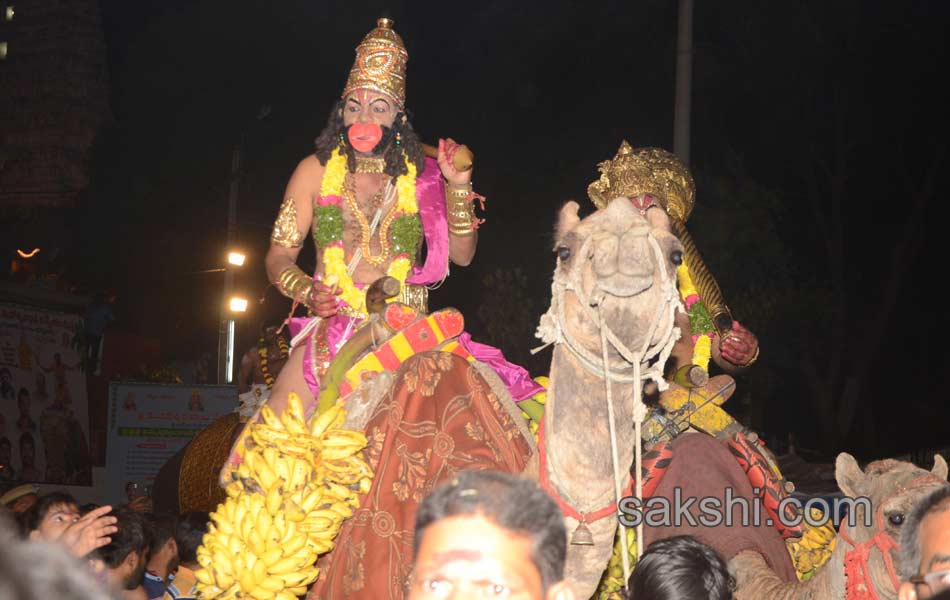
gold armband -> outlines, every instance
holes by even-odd
[[[470,184],[463,188],[447,187],[447,215],[449,232],[454,235],[461,236],[469,236],[474,233],[476,222],[474,210],[473,192]]]
[[[313,288],[313,279],[305,273],[296,265],[291,265],[282,271],[274,283],[281,293],[291,299],[309,305],[309,303]]]
[[[299,231],[297,224],[297,214],[295,202],[292,197],[288,197],[282,204],[280,208],[279,213],[274,225],[271,237],[271,242],[278,246],[289,248],[297,248],[302,247],[305,234]]]

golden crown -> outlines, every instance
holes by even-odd
[[[393,20],[381,18],[377,22],[377,27],[368,33],[356,49],[356,58],[342,94],[343,98],[356,89],[367,89],[384,94],[393,99],[401,109],[405,104],[405,77],[408,54],[401,38],[393,29]]]
[[[602,176],[588,186],[588,195],[598,209],[603,209],[616,197],[632,198],[648,194],[655,198],[671,217],[685,223],[693,208],[695,197],[695,183],[688,169],[674,154],[659,148],[649,148],[633,149],[627,141],[623,141],[614,159],[602,162],[597,166]]]

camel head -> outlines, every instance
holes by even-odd
[[[908,462],[890,459],[875,461],[862,470],[852,455],[842,452],[836,459],[836,480],[842,492],[854,499],[868,498],[871,507],[869,515],[865,505],[859,504],[855,507],[855,526],[849,530],[843,526],[842,531],[848,531],[855,544],[860,545],[885,532],[896,544],[900,541],[902,528],[908,514],[920,499],[942,485],[947,485],[948,464],[940,455],[936,455],[934,467],[929,472]],[[875,589],[882,598],[897,598],[897,591],[881,553],[877,548],[872,548],[868,562],[869,577]],[[889,551],[895,567],[899,564],[898,549],[894,547]],[[852,548],[842,536],[837,543],[844,543],[847,550]]]
[[[669,217],[661,208],[651,208],[643,215],[629,199],[621,197],[584,219],[579,219],[577,202],[568,202],[561,210],[556,237],[557,266],[554,274],[555,290],[563,289],[561,328],[593,355],[600,356],[602,347],[598,322],[601,314],[608,328],[628,349],[639,352],[649,334],[651,344],[661,343],[662,336],[671,330],[673,315],[670,303],[680,302],[676,292],[676,266],[683,258],[683,247],[672,232]],[[620,360],[618,354],[611,349],[611,360]]]

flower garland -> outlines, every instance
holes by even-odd
[[[685,261],[677,267],[677,272],[680,293],[685,305],[690,321],[691,334],[694,347],[693,351],[692,364],[699,366],[708,371],[711,354],[712,339],[716,331],[710,313],[700,297],[692,281],[687,265]]]
[[[357,287],[347,271],[343,241],[343,230],[342,193],[347,171],[347,158],[337,147],[328,160],[321,184],[320,196],[314,209],[315,228],[314,237],[317,247],[323,250],[324,273],[327,278],[334,277],[342,291],[340,298],[358,312],[365,313],[365,292]],[[396,183],[397,194],[396,215],[390,228],[390,242],[394,257],[387,270],[387,275],[396,278],[403,286],[412,266],[412,256],[418,247],[422,234],[422,229],[416,196],[416,180],[417,172],[414,164],[405,159],[408,173],[397,178]]]
[[[266,341],[264,337],[260,337],[258,343],[258,352],[260,359],[260,363],[261,369],[267,388],[271,389],[275,382],[275,377],[270,373],[268,365],[268,350]],[[277,343],[280,353],[279,360],[286,359],[289,354],[289,348],[287,343],[282,336],[277,336]]]

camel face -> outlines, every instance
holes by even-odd
[[[668,217],[661,209],[651,209],[643,216],[627,198],[617,198],[607,208],[580,220],[577,215],[577,203],[568,203],[562,210],[558,228],[556,281],[565,285],[565,328],[590,351],[599,354],[601,346],[596,319],[591,319],[592,311],[602,315],[609,329],[615,333],[626,347],[638,352],[642,346],[651,324],[657,322],[656,331],[662,331],[669,327],[672,314],[660,308],[667,305],[667,297],[671,288],[675,290],[676,253],[683,253],[682,246],[672,233]]]

